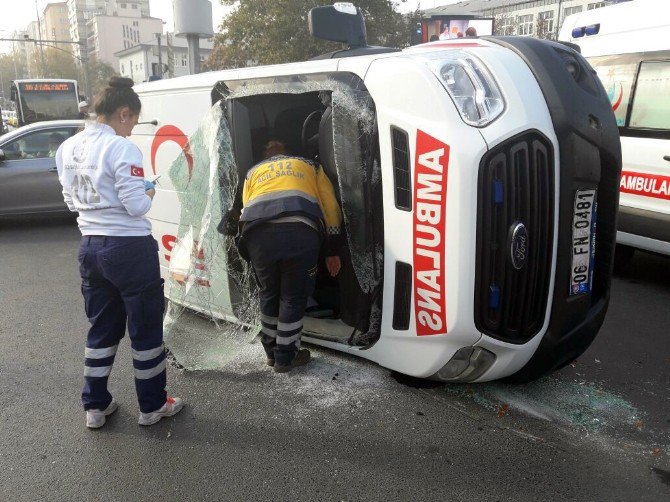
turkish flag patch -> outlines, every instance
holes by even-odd
[[[131,166],[131,176],[142,177],[144,177],[144,171],[142,167],[135,166]]]

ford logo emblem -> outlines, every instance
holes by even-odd
[[[510,256],[513,267],[518,270],[522,269],[526,264],[529,248],[528,231],[523,223],[517,222],[510,229]]]

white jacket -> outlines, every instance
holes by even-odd
[[[60,181],[63,187],[64,199],[70,210],[79,213],[78,222],[82,235],[131,236],[142,236],[151,234],[151,224],[144,215],[150,210],[152,200],[145,191],[141,152],[135,145],[125,138],[116,135],[110,126],[98,123],[89,123],[84,130],[63,142],[56,154],[56,162]]]

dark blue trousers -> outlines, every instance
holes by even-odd
[[[267,355],[281,365],[290,365],[299,349],[305,309],[308,297],[314,292],[321,238],[318,232],[304,223],[266,223],[253,228],[243,238],[260,287],[260,303],[262,330],[261,340]]]
[[[120,340],[124,337],[127,326],[131,344],[135,377],[135,384],[141,412],[153,412],[166,403],[166,358],[163,343],[163,326],[164,294],[158,259],[158,245],[151,235],[138,237],[83,236],[79,251],[79,260],[86,314],[91,324],[86,342],[84,375],[85,382],[82,394],[82,401],[85,409],[105,409],[113,398],[106,387]]]

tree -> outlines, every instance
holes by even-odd
[[[554,22],[553,17],[550,18],[547,17],[549,13],[553,16],[553,11],[549,11],[545,12],[540,12],[537,18],[535,30],[535,38],[550,40],[554,38]]]
[[[246,0],[239,3],[235,0],[220,0],[223,5],[238,5],[224,20],[221,26],[221,34],[216,37],[214,49],[204,66],[207,69],[220,69],[259,64],[275,64],[306,60],[317,55],[342,48],[342,44],[320,40],[311,36],[308,27],[308,13],[311,8],[324,5],[324,0]],[[368,44],[396,47],[403,47],[409,44],[411,34],[410,17],[405,17],[394,9],[397,2],[389,0],[360,0],[355,3],[363,12],[366,21],[368,40]]]
[[[25,58],[19,51],[7,54],[0,54],[0,93],[3,93],[4,103],[5,107],[10,99],[11,80],[26,78],[27,76],[27,70]]]
[[[90,101],[96,95],[106,86],[112,76],[119,75],[111,66],[101,61],[92,58],[86,65],[85,71],[87,71],[87,77],[88,79],[90,96],[86,96]]]
[[[34,52],[33,57],[33,67],[38,69],[40,78],[50,78],[77,79],[78,75],[78,69],[73,56],[68,51],[53,47],[45,47]],[[42,49],[44,53],[44,58],[42,61],[41,53]]]
[[[509,35],[515,35],[517,30],[516,17],[508,14],[495,14],[494,20],[494,24],[493,33],[498,36]]]

